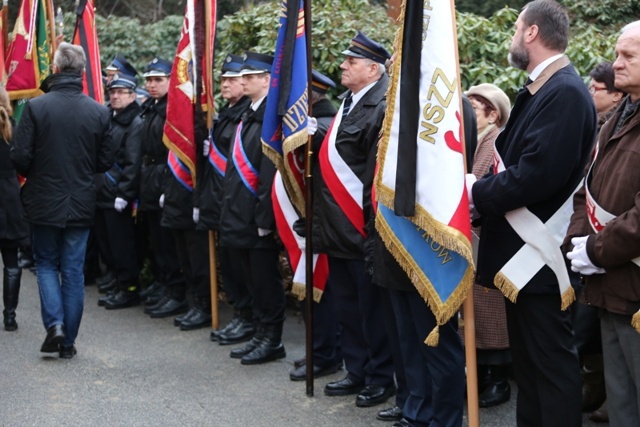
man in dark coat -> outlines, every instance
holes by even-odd
[[[518,391],[517,425],[559,426],[581,426],[581,378],[570,313],[561,309],[564,296],[571,295],[569,282],[555,232],[561,240],[569,217],[561,207],[567,203],[581,180],[595,135],[597,119],[593,102],[583,81],[563,54],[569,40],[569,18],[565,10],[553,0],[537,0],[527,4],[516,21],[509,57],[511,64],[530,73],[529,80],[518,94],[506,126],[495,142],[497,154],[493,174],[473,183],[472,175],[466,176],[470,202],[482,218],[482,230],[477,267],[477,282],[488,287],[498,284],[504,294],[512,297],[506,300],[508,330]],[[547,247],[542,253],[534,249],[525,261],[517,254],[525,243],[534,248]],[[542,259],[538,271],[530,271],[535,259]],[[543,230],[532,235],[525,233],[534,227]]]
[[[107,85],[112,115],[112,139],[116,148],[115,163],[107,172],[96,174],[97,198],[97,207],[95,231],[102,258],[114,273],[116,280],[116,289],[106,297],[99,299],[98,303],[109,309],[118,309],[139,305],[138,282],[139,268],[135,245],[135,234],[132,213],[132,205],[138,194],[141,159],[141,134],[143,122],[139,116],[141,109],[136,100],[135,90],[136,84],[135,78],[130,76],[115,74]]]
[[[382,314],[382,294],[380,289],[372,284],[370,275],[365,271],[363,248],[366,236],[365,226],[371,213],[371,193],[377,144],[386,106],[385,98],[388,82],[384,63],[391,57],[383,46],[359,32],[345,52],[346,58],[342,64],[342,84],[349,89],[319,155],[321,173],[313,223],[318,246],[314,249],[329,256],[329,276],[327,285],[333,292],[338,320],[342,329],[341,341],[347,376],[341,380],[325,385],[325,394],[332,396],[357,394],[356,406],[373,406],[384,402],[395,393],[393,364]],[[343,193],[339,188],[351,188]]]
[[[198,205],[196,209],[199,229],[219,231],[220,213],[224,194],[223,189],[227,163],[230,159],[230,152],[238,123],[252,101],[244,94],[241,71],[244,59],[240,56],[231,54],[226,57],[222,67],[221,84],[221,95],[227,102],[219,111],[214,123],[212,140],[206,150],[206,160],[200,184]],[[251,295],[244,280],[242,270],[239,263],[233,261],[228,246],[219,245],[217,254],[224,288],[228,301],[233,307],[234,315],[230,322],[222,328],[211,332],[211,341],[218,341],[221,345],[234,344],[248,340],[256,332],[253,320]]]
[[[164,125],[166,119],[167,97],[172,63],[162,58],[155,58],[147,66],[144,76],[150,97],[142,106],[144,124],[142,132],[142,161],[138,212],[146,226],[151,248],[151,252],[157,272],[156,280],[165,288],[163,297],[154,304],[146,307],[144,312],[155,318],[164,318],[187,311],[187,305],[185,299],[184,276],[180,270],[174,237],[170,229],[161,226],[162,208],[165,190],[171,173],[167,165],[168,151],[163,142]]]
[[[42,353],[60,352],[61,357],[72,358],[76,351],[74,345],[81,320],[84,302],[84,287],[83,266],[89,229],[94,220],[96,197],[94,174],[108,169],[113,163],[113,149],[109,132],[110,118],[108,109],[82,93],[82,76],[87,61],[81,47],[62,42],[54,55],[53,72],[41,85],[45,95],[32,99],[26,104],[10,155],[17,171],[27,179],[21,193],[27,219],[32,225],[33,247],[40,291],[42,316],[47,335],[41,349]]]
[[[242,74],[244,92],[251,100],[251,105],[245,112],[236,130],[225,177],[220,227],[221,237],[220,244],[229,248],[233,262],[239,262],[253,300],[253,313],[257,323],[256,335],[245,345],[231,351],[231,358],[241,358],[241,363],[246,365],[259,364],[286,357],[286,353],[281,340],[285,313],[285,296],[278,268],[280,246],[274,235],[275,220],[271,198],[272,185],[275,173],[275,165],[262,152],[261,134],[273,56],[247,51],[243,65]]]

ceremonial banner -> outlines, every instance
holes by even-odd
[[[102,81],[102,75],[100,55],[95,19],[94,3],[93,0],[80,0],[76,12],[77,17],[73,40],[73,44],[83,47],[87,63],[85,72],[83,75],[83,92],[101,104],[104,103],[104,91]]]
[[[287,252],[293,274],[293,282],[292,293],[301,300],[305,298],[305,275],[306,271],[305,238],[298,235],[293,229],[293,225],[300,217],[294,208],[286,191],[280,172],[276,172],[272,189],[272,199],[277,230]],[[313,254],[313,298],[315,302],[320,302],[325,288],[329,270],[327,254]]]
[[[8,9],[7,0],[5,0],[5,3],[0,11],[0,81],[2,84],[6,84],[6,67],[5,54],[7,47],[7,35]]]
[[[207,125],[211,127],[213,110],[213,80],[212,76],[213,58],[213,44],[215,33],[216,4],[214,0],[188,0],[180,38],[170,77],[170,83],[168,95],[167,116],[164,129],[163,141],[171,152],[169,156],[169,166],[176,177],[187,189],[192,190],[196,183],[196,128],[199,115],[196,110],[196,103],[201,102],[201,110],[207,112]]]
[[[308,76],[304,8],[304,0],[283,0],[281,6],[280,23],[271,75],[271,79],[262,131],[263,152],[273,161],[280,172],[286,189],[295,208],[304,216],[305,209],[304,194],[304,156],[296,150],[308,142],[307,128],[308,110]]]
[[[403,9],[403,23],[396,38],[396,53],[391,72],[391,82],[387,97],[387,109],[378,155],[379,164],[375,180],[375,188],[378,207],[376,214],[376,227],[389,251],[403,268],[432,311],[439,326],[445,323],[456,313],[471,288],[474,274],[472,256],[469,205],[465,184],[464,148],[461,108],[461,93],[459,84],[455,16],[452,2],[407,1]],[[425,340],[428,345],[437,345],[439,331],[437,326]]]
[[[30,98],[42,94],[39,88],[41,83],[48,75],[49,67],[51,42],[48,37],[46,13],[46,4],[44,0],[23,0],[18,13],[11,39],[6,52],[6,71],[7,77],[6,88],[11,99]]]

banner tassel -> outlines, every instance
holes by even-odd
[[[436,326],[429,334],[425,340],[424,343],[431,347],[437,347],[439,343],[439,331],[440,325],[436,325]]]

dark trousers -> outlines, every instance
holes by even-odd
[[[155,260],[155,264],[158,269],[158,275],[157,280],[166,286],[166,295],[178,300],[185,299],[185,285],[184,276],[180,269],[174,237],[171,230],[160,225],[162,211],[157,211],[144,211],[145,221],[148,228],[148,235],[152,251],[152,255]]]
[[[105,260],[110,260],[107,264],[113,272],[117,280],[117,284],[119,288],[125,290],[130,287],[137,286],[139,270],[138,259],[136,253],[134,228],[131,214],[131,210],[128,206],[123,212],[118,212],[114,209],[97,209],[94,229],[96,238],[101,255]]]
[[[189,307],[195,307],[202,310],[209,310],[211,307],[211,297],[209,255],[209,250],[208,231],[202,230],[180,230],[174,229],[173,232],[175,241],[179,264],[183,272],[186,284],[186,295]]]
[[[252,297],[247,284],[243,270],[241,261],[241,251],[243,250],[223,246],[219,246],[219,262],[222,278],[222,284],[227,295],[229,303],[233,306],[234,310],[239,311],[245,311],[252,310],[253,302]]]
[[[282,281],[278,267],[279,261],[279,251],[271,249],[239,249],[238,253],[245,280],[253,301],[253,315],[260,324],[267,326],[281,325],[285,318],[285,297]]]
[[[392,358],[387,334],[384,323],[381,289],[372,283],[370,275],[365,272],[364,260],[344,259],[329,256],[329,273],[328,286],[332,287],[335,297],[336,311],[341,328],[342,350],[348,375],[355,381],[371,385],[390,386],[394,384],[394,372]]]
[[[410,421],[412,426],[461,426],[464,406],[465,364],[463,347],[457,332],[457,318],[455,317],[439,328],[439,343],[437,347],[430,347],[423,342],[437,323],[427,304],[417,292],[408,292],[391,289],[389,291],[397,323],[399,343],[404,364],[409,395],[403,407],[403,416]]]
[[[382,297],[382,304],[384,321],[389,342],[393,363],[397,388],[397,392],[395,398],[396,406],[402,408],[407,400],[409,393],[406,377],[406,373],[398,334],[398,329],[395,315],[395,311],[392,304],[390,290],[385,288],[381,287]]]
[[[574,342],[574,336],[569,311],[560,311],[561,301],[559,295],[533,294],[519,293],[516,305],[506,300],[506,309],[509,337],[513,360],[514,372],[518,387],[517,414],[517,425],[521,427],[569,427],[581,425],[581,387],[582,383],[578,355]]]
[[[18,247],[17,246],[13,247],[1,247],[0,252],[4,268],[18,268]]]
[[[335,365],[341,362],[342,358],[340,332],[339,324],[337,319],[333,292],[331,286],[326,286],[323,293],[321,300],[312,304],[313,318],[313,362],[315,366],[324,367]],[[305,318],[307,321],[306,301],[300,301],[300,307]]]

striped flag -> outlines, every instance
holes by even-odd
[[[308,73],[305,26],[304,0],[282,0],[279,27],[268,95],[262,131],[263,152],[273,161],[280,172],[286,189],[295,208],[304,216],[305,208],[305,187],[303,173],[304,159],[298,149],[306,144],[308,140],[307,128],[308,110]]]
[[[80,0],[76,11],[77,19],[73,39],[73,44],[83,47],[86,58],[87,64],[85,73],[83,75],[83,92],[101,104],[104,103],[104,94],[99,46],[95,21],[95,10],[93,0]]]
[[[47,77],[49,70],[51,43],[50,36],[47,30],[47,12],[45,0],[22,0],[10,42],[6,51],[5,64],[7,77],[6,88],[12,100],[23,98],[30,98],[42,94],[39,88],[42,81]]]
[[[164,130],[163,141],[170,151],[168,157],[169,167],[176,178],[189,190],[193,190],[196,184],[196,127],[205,123],[199,123],[199,111],[205,111],[207,115],[207,125],[210,125],[213,109],[213,81],[212,77],[213,57],[213,42],[215,35],[215,23],[216,5],[215,0],[188,0],[180,38],[171,72],[168,96],[167,115]]]
[[[446,323],[458,310],[471,287],[474,273],[472,257],[469,206],[465,184],[464,144],[462,131],[461,94],[458,70],[455,13],[451,2],[407,1],[403,9],[403,23],[398,33],[395,60],[392,68],[386,115],[378,155],[379,164],[375,180],[375,188],[378,205],[376,216],[376,226],[387,248],[403,268],[432,311],[439,325]],[[438,340],[438,327],[424,341],[430,345],[436,345]]]

